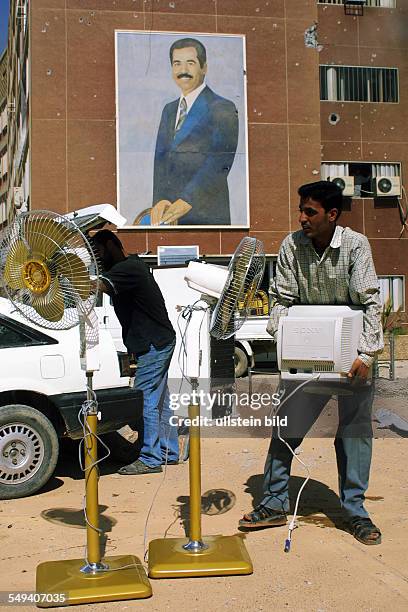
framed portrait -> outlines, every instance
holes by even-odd
[[[150,228],[249,227],[249,208],[245,36],[237,35],[128,31],[117,30],[115,34],[117,134],[117,180],[118,210],[127,220],[127,227],[143,229]]]

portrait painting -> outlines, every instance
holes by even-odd
[[[127,227],[137,228],[240,227],[249,227],[249,221],[245,41],[244,36],[236,35],[133,31],[115,31],[116,72],[117,186],[118,210],[127,219]]]

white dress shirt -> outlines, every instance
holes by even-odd
[[[206,86],[205,81],[200,86],[185,96],[181,95],[179,101],[177,113],[176,117],[175,126],[176,127],[178,123],[180,112],[180,105],[183,98],[186,100],[187,106],[187,110],[186,114],[188,114],[195,101],[200,94]]]

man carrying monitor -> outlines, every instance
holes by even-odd
[[[374,358],[383,348],[379,286],[368,240],[361,234],[337,224],[343,205],[342,190],[336,185],[326,180],[300,186],[299,221],[302,229],[289,235],[283,242],[279,252],[276,276],[272,292],[274,302],[267,330],[276,341],[279,317],[286,315],[290,306],[297,304],[357,305],[363,308],[363,329],[359,342],[358,354],[348,374],[352,393],[339,396],[339,424],[334,443],[335,447],[339,480],[340,502],[349,529],[356,539],[365,544],[380,544],[381,532],[371,521],[364,506],[365,492],[368,486],[372,449],[372,434],[371,415],[374,387],[368,380]],[[288,426],[281,435],[287,443],[282,442],[274,429],[264,469],[263,498],[260,504],[240,520],[239,525],[248,529],[286,525],[289,508],[289,494],[288,489],[293,451],[297,448],[330,399],[331,394],[308,393],[306,385],[283,404],[278,415],[288,417]],[[296,387],[296,383],[289,383],[284,391],[287,398]]]

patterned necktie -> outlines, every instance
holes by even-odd
[[[177,123],[175,130],[176,132],[179,131],[183,124],[186,118],[187,114],[187,103],[184,97],[183,97],[180,103],[179,115]]]

